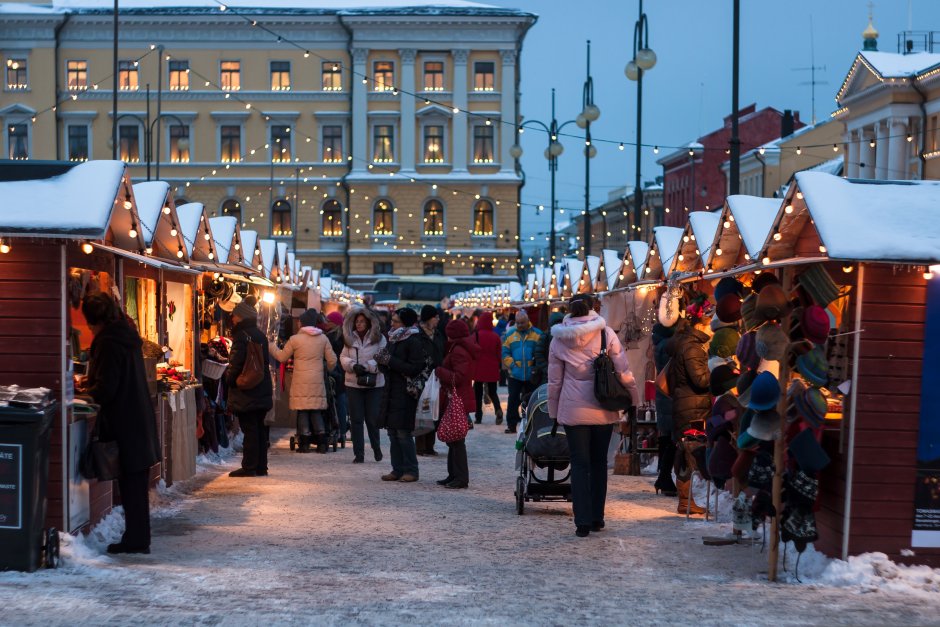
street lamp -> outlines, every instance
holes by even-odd
[[[585,145],[584,149],[585,161],[585,191],[584,228],[584,243],[585,257],[591,253],[590,185],[590,160],[596,155],[597,151],[591,140],[590,124],[600,118],[600,110],[593,102],[593,82],[590,72],[590,40],[587,40],[587,75],[583,89],[583,109],[576,119],[577,126],[585,130]],[[603,223],[604,243],[606,247],[606,218],[602,217]]]
[[[147,87],[147,108],[146,119],[140,117],[139,115],[131,113],[125,113],[121,114],[116,117],[116,122],[123,118],[128,117],[137,120],[144,128],[144,154],[147,171],[147,180],[151,181],[151,164],[153,156],[153,143],[152,139],[154,130],[154,125],[165,117],[174,120],[181,127],[185,126],[179,117],[171,113],[162,113],[151,119],[149,105],[150,100],[149,95],[149,84]],[[177,139],[177,147],[180,152],[185,151],[189,146],[188,139],[182,137]],[[159,167],[160,163],[159,146],[158,140],[156,166],[156,176],[159,181]],[[113,151],[117,154],[118,146],[113,143],[113,139],[109,139]]]
[[[655,66],[657,59],[655,52],[648,45],[648,24],[647,17],[643,10],[643,1],[639,0],[639,16],[634,28],[633,49],[633,59],[626,65],[625,72],[627,79],[637,82],[637,113],[636,152],[634,202],[633,216],[631,221],[633,225],[638,224],[643,197],[641,182],[642,134],[642,83],[644,73]]]

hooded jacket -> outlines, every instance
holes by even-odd
[[[480,353],[480,348],[471,336],[467,324],[462,321],[452,321],[447,324],[446,331],[448,342],[448,349],[442,364],[434,370],[441,384],[439,408],[442,415],[447,403],[447,394],[454,388],[463,402],[464,408],[469,414],[476,411],[475,397],[473,387],[473,377],[474,367]]]
[[[118,321],[106,326],[95,336],[90,348],[90,362],[87,378],[88,392],[100,406],[97,418],[101,441],[116,441],[118,445],[122,470],[127,473],[147,470],[160,460],[159,445],[155,416],[147,385],[142,353],[142,340],[125,321]]]
[[[636,403],[639,398],[639,391],[634,377],[630,369],[626,354],[616,334],[596,312],[591,311],[587,316],[572,318],[569,314],[562,323],[551,328],[553,339],[549,349],[548,392],[549,415],[555,417],[560,424],[572,426],[589,425],[602,425],[619,422],[620,412],[602,409],[594,396],[594,361],[601,351],[601,332],[605,333],[608,354],[621,378]]]
[[[267,339],[257,326],[255,319],[243,319],[233,329],[231,355],[226,375],[226,381],[229,387],[227,400],[229,409],[237,414],[243,413],[269,410],[273,405],[273,386],[269,366],[269,353]],[[252,388],[246,389],[239,388],[236,382],[238,377],[242,372],[247,356],[247,344],[249,340],[253,342],[260,344],[262,348],[263,364],[263,376],[261,382]]]
[[[565,313],[555,312],[549,316],[549,330],[541,335],[534,351],[532,372],[530,382],[536,387],[546,383],[548,379],[548,363],[550,346],[552,341],[551,327],[560,323],[564,320]]]
[[[476,328],[470,336],[471,340],[479,347],[478,355],[473,364],[472,379],[477,382],[499,382],[502,343],[499,336],[493,329],[492,312],[484,312],[479,316]]]
[[[281,350],[272,342],[269,347],[269,353],[280,362],[285,362],[293,357],[294,361],[290,390],[289,406],[291,410],[320,410],[327,409],[329,404],[325,377],[336,365],[337,359],[328,339],[321,329],[314,327],[303,327],[290,338]]]
[[[345,372],[345,383],[347,387],[359,389],[356,375],[353,368],[357,363],[362,364],[370,373],[377,373],[376,387],[381,387],[385,385],[385,378],[374,359],[375,354],[386,346],[386,341],[381,332],[381,325],[377,316],[372,310],[362,307],[352,307],[346,315],[343,324],[343,335],[345,345],[340,356],[340,361],[342,368]],[[355,330],[355,318],[362,313],[371,324],[363,339]]]
[[[514,379],[522,381],[528,381],[531,375],[535,348],[542,334],[540,330],[531,325],[526,331],[520,331],[517,326],[508,331],[502,346],[502,365],[509,370],[510,376]]]
[[[709,338],[707,334],[694,328],[687,319],[681,319],[677,322],[674,336],[665,347],[672,360],[668,376],[672,393],[672,413],[674,429],[685,431],[692,421],[704,421],[710,416],[711,400],[709,389],[710,377],[706,348]]]

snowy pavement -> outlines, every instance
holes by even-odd
[[[675,500],[654,495],[651,477],[611,476],[605,531],[576,538],[569,505],[528,503],[523,517],[514,513],[514,440],[488,418],[469,435],[470,490],[446,490],[433,483],[446,475],[446,456],[420,458],[420,482],[411,484],[381,482],[378,477],[389,469],[387,441],[383,463],[352,464],[351,448],[324,455],[290,453],[287,430],[277,431],[267,478],[228,478],[235,461],[206,467],[192,480],[156,497],[151,556],[104,556],[102,547],[120,531],[121,517],[115,513],[91,536],[63,548],[69,556],[60,570],[32,573],[0,573],[0,625],[151,624],[243,625],[274,624],[624,624],[637,625],[940,624],[940,570],[908,571],[870,556],[862,563],[826,562],[817,554],[803,555],[801,578],[842,583],[766,583],[767,558],[758,546],[704,547],[700,537],[725,532],[729,525],[687,521],[675,513]]]

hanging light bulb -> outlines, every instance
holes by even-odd
[[[136,224],[133,224],[128,234],[131,239],[136,239],[138,235],[138,233],[136,229]]]
[[[152,247],[148,247],[144,250],[147,255],[151,255],[153,252],[153,251]]]
[[[165,215],[169,215],[170,214],[170,210],[169,206],[164,206],[162,211]]]
[[[82,244],[82,250],[87,256],[87,254],[91,254],[94,250],[92,245],[90,243],[86,242]]]
[[[182,247],[179,247],[177,252],[176,255],[178,258],[182,258],[184,253]]]
[[[11,250],[11,248],[10,244],[5,241],[1,239],[0,240],[0,253],[4,254],[8,254]]]
[[[124,200],[123,206],[126,210],[130,210],[132,207],[133,206],[131,201],[127,200],[125,202]]]
[[[214,253],[210,251],[207,256],[208,256],[209,259],[212,260],[214,259]]]
[[[176,227],[174,226],[173,226],[170,231],[170,233],[171,237],[175,237],[178,235],[178,231]]]
[[[796,150],[796,154],[799,155],[803,154],[802,153],[802,151],[801,147],[798,146]]]

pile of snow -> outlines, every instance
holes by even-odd
[[[780,551],[780,572],[785,574],[785,581],[849,588],[853,588],[860,592],[888,591],[935,597],[940,591],[940,569],[921,565],[908,566],[893,562],[885,553],[875,552],[849,557],[847,561],[829,558],[816,550],[811,544],[800,557],[797,571],[797,554],[791,545],[787,551],[786,570],[783,569],[783,546]]]

